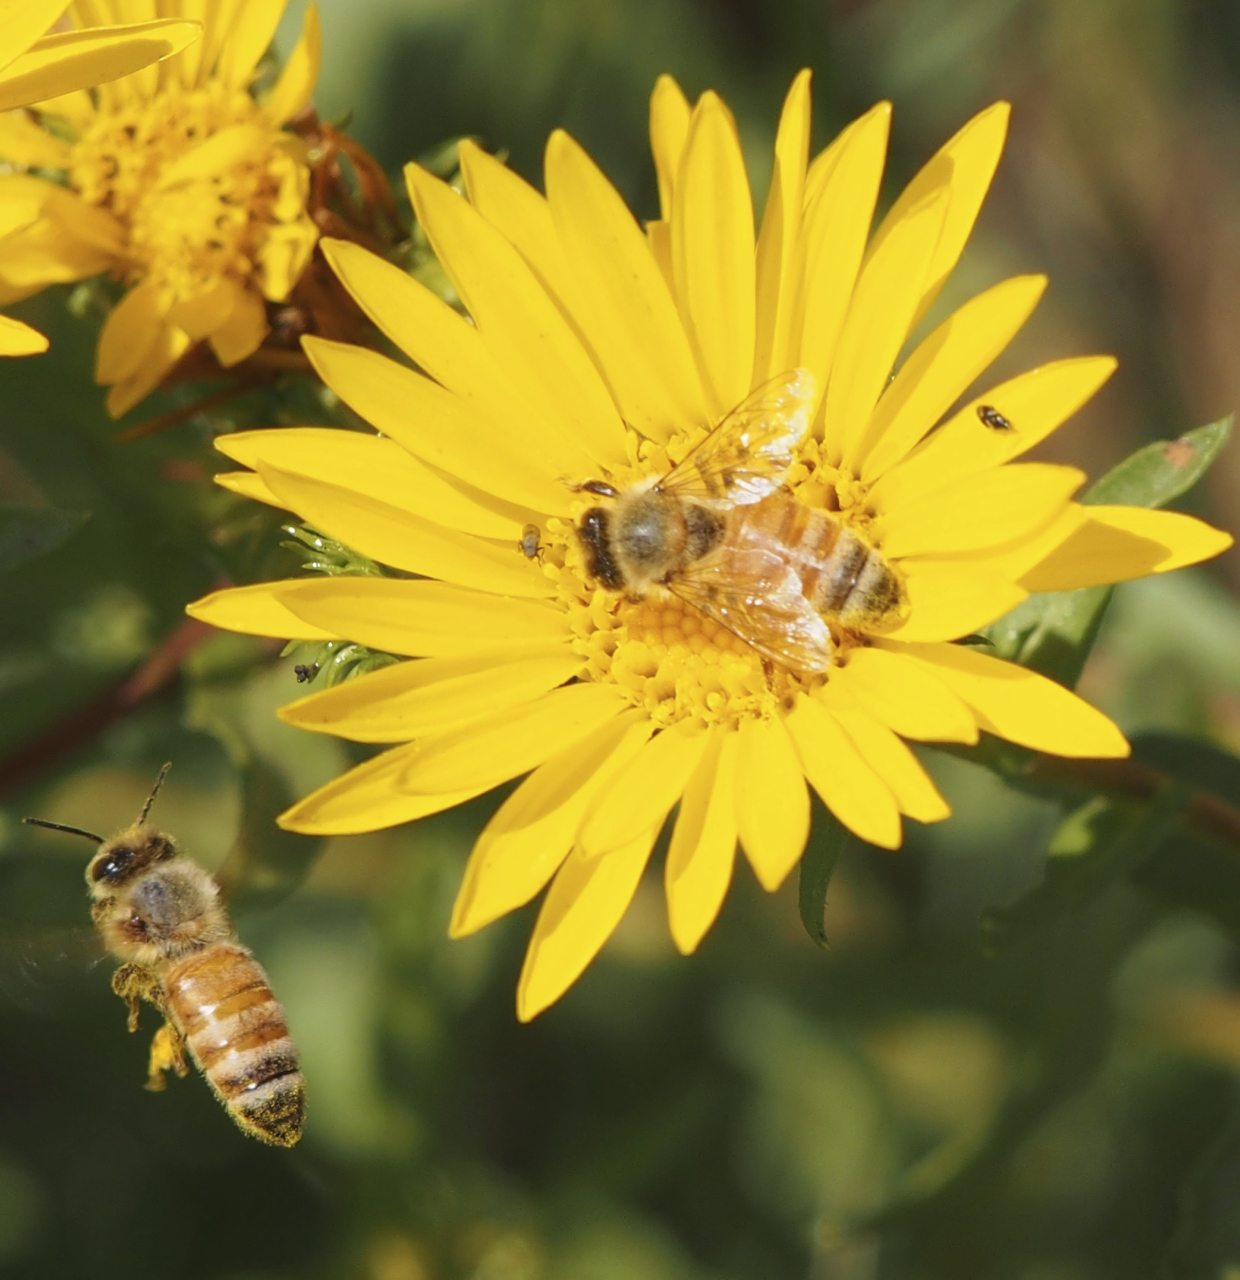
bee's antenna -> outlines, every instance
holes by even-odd
[[[144,823],[167,774],[172,766],[171,762],[167,762],[162,767],[157,777],[151,792],[143,808],[135,825],[140,826]]]
[[[39,826],[81,836],[100,844],[104,843],[104,837],[77,827],[25,816],[22,821],[27,824]]]

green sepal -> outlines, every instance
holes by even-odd
[[[829,950],[829,941],[825,928],[825,914],[827,890],[840,857],[851,838],[849,831],[829,812],[819,811],[816,815],[815,832],[801,859],[799,873],[798,900],[801,919],[806,931],[815,944]]]

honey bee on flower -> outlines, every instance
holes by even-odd
[[[938,822],[950,811],[906,741],[976,742],[982,732],[1060,756],[1124,756],[1129,746],[1112,721],[1056,682],[958,643],[1037,592],[1114,582],[1193,563],[1225,549],[1229,536],[1181,514],[1073,501],[1085,475],[1073,468],[1018,460],[1090,399],[1116,366],[1108,357],[1064,358],[974,393],[970,390],[1037,307],[1045,278],[1016,276],[967,301],[895,366],[963,251],[1003,148],[1008,107],[998,103],[963,126],[873,228],[891,112],[880,103],[810,162],[809,74],[799,75],[783,107],[772,183],[758,227],[734,119],[713,92],[690,104],[670,77],[657,83],[650,116],[661,216],[642,227],[578,143],[558,130],[546,146],[545,196],[470,142],[461,147],[464,196],[415,165],[406,171],[415,211],[467,316],[397,268],[353,244],[326,239],[323,251],[362,308],[417,369],[363,348],[308,336],[303,345],[324,382],[380,434],[306,427],[221,436],[217,446],[246,469],[219,477],[228,488],[296,513],[317,530],[406,575],[287,580],[215,592],[189,610],[216,626],[288,639],[353,642],[409,659],[296,701],[281,713],[289,723],[388,748],[291,807],[281,825],[312,834],[367,832],[442,811],[526,774],[477,839],[451,919],[451,933],[465,936],[546,891],[518,987],[518,1016],[528,1020],[559,998],[595,956],[626,910],[669,815],[676,809],[664,875],[672,937],[684,953],[696,949],[725,900],[739,844],[764,888],[775,890],[799,860],[810,830],[810,787],[849,830],[879,847],[898,847],[906,820]],[[542,556],[522,552],[530,527],[541,533]]]
[[[151,7],[162,18],[195,19],[203,37],[160,65],[126,75],[89,93],[57,91],[26,113],[0,115],[0,159],[20,170],[0,175],[0,224],[12,210],[30,210],[30,216],[4,236],[0,265],[0,303],[26,298],[48,285],[109,274],[123,282],[125,292],[106,323],[97,350],[96,379],[109,388],[107,407],[117,417],[149,394],[192,347],[205,342],[220,366],[233,367],[254,353],[269,333],[268,305],[286,301],[310,259],[319,232],[307,209],[310,175],[306,144],[284,126],[308,104],[319,67],[320,35],[316,10],[308,7],[303,34],[277,83],[260,101],[250,87],[286,4],[282,1],[155,0]],[[117,0],[71,5],[69,40],[81,34],[92,15],[118,22],[124,6]],[[63,183],[41,175],[43,171],[60,171]]]

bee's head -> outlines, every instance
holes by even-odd
[[[117,888],[131,881],[155,864],[173,859],[178,851],[172,837],[148,825],[142,824],[130,828],[102,844],[100,849],[88,865],[86,873],[87,884],[93,890],[108,890]]]
[[[577,527],[577,533],[586,557],[588,575],[610,590],[621,590],[625,585],[612,550],[610,537],[611,515],[607,508],[595,507],[583,512]]]

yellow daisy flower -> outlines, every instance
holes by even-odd
[[[397,744],[296,804],[280,820],[290,830],[319,834],[370,831],[446,809],[528,772],[476,841],[450,925],[464,936],[547,890],[518,987],[518,1016],[528,1020],[558,998],[590,962],[624,913],[670,812],[679,804],[664,871],[672,936],[691,953],[715,918],[729,885],[738,841],[764,888],[774,891],[800,858],[810,829],[810,787],[852,832],[881,847],[900,845],[902,816],[938,822],[949,810],[904,739],[973,743],[982,731],[1061,756],[1125,756],[1129,747],[1115,724],[1063,687],[1028,670],[956,643],[1035,592],[1114,581],[1191,563],[1224,549],[1230,537],[1181,514],[1073,503],[1084,475],[1069,467],[1015,461],[1091,397],[1115,366],[1109,357],[1072,358],[1033,370],[958,403],[1033,311],[1046,281],[1023,276],[1000,283],[948,316],[889,377],[902,349],[962,252],[1003,146],[1008,108],[999,103],[968,123],[912,182],[871,236],[891,109],[878,105],[809,163],[809,76],[795,80],[779,123],[773,179],[758,234],[734,120],[714,92],[691,106],[669,78],[653,94],[652,136],[663,215],[643,230],[580,146],[560,131],[547,144],[545,197],[475,145],[461,147],[465,197],[414,165],[406,171],[418,217],[470,317],[464,318],[403,272],[352,244],[325,240],[325,253],[360,306],[421,371],[356,346],[308,338],[304,344],[323,380],[382,435],[307,427],[222,436],[218,447],[249,469],[220,477],[225,486],[281,507],[397,573],[273,582],[219,592],[191,606],[191,614],[223,628],[305,640],[344,640],[412,658],[311,695],[283,709],[288,723],[365,742]],[[727,595],[740,562],[717,566],[724,595],[686,603],[688,570],[637,597],[615,585],[591,531],[635,491],[671,492],[667,474],[756,388],[768,388],[709,444],[732,437],[775,471],[777,492],[754,507],[840,528],[897,583],[898,602],[874,624],[827,610],[784,663],[769,644],[768,606],[804,620],[784,581],[750,602]],[[742,505],[755,468],[743,460],[714,478]],[[702,510],[736,514],[692,490]]]
[[[95,377],[109,388],[108,409],[118,416],[146,396],[193,345],[206,340],[221,366],[233,366],[255,352],[269,330],[265,304],[285,300],[313,252],[318,230],[306,210],[309,176],[304,143],[282,127],[307,104],[317,76],[321,37],[315,9],[309,7],[302,37],[274,89],[259,103],[248,89],[287,0],[79,0],[70,11],[78,29],[64,38],[79,38],[88,23],[118,21],[138,10],[201,21],[203,38],[174,57],[88,93],[64,93],[39,105],[33,119],[21,112],[0,117],[0,159],[28,170],[64,172],[63,185],[30,171],[0,175],[0,226],[12,208],[36,208],[32,223],[6,236],[0,254],[0,303],[26,297],[47,286],[111,272],[128,287],[100,336]]]
[[[131,22],[126,25],[95,26],[75,31],[46,35],[68,7],[68,0],[0,0],[0,112],[22,107],[39,100],[81,90],[125,76],[184,49],[202,33],[198,23],[178,20]],[[35,354],[47,349],[47,340],[33,328],[8,317],[0,316],[0,357]],[[36,222],[40,207],[35,199],[16,199],[0,207],[0,240]]]

